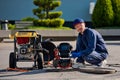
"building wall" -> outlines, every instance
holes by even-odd
[[[33,3],[31,2],[34,0],[0,0],[0,19],[16,20],[19,20],[25,17],[29,16],[33,16],[32,11],[33,8],[35,7]]]
[[[37,7],[33,4],[33,0],[0,0],[0,19],[5,20],[5,19],[10,20],[19,20],[25,17],[31,16],[32,17],[34,16],[35,17],[32,12],[32,8],[33,9]],[[89,13],[90,2],[96,2],[96,0],[61,0],[62,3],[61,6],[56,9],[56,10],[60,10],[63,11],[63,15],[61,17],[65,19],[67,21],[72,21],[74,19],[79,17],[85,19],[85,21],[91,21],[91,15]]]

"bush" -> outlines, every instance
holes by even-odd
[[[93,12],[92,17],[93,26],[98,27],[107,26],[105,27],[109,26],[112,26],[113,25],[114,15],[112,8],[112,5],[111,0],[97,0],[95,7]]]
[[[113,10],[115,14],[114,15],[114,25],[116,26],[120,26],[120,3],[119,5],[120,1],[120,0],[111,0],[112,2]]]
[[[61,16],[62,12],[60,11],[58,12],[54,11],[54,13],[50,11],[56,10],[55,9],[61,5],[61,1],[59,0],[34,0],[33,3],[37,6],[39,7],[35,9],[33,9],[34,16],[35,15],[40,19],[48,19],[59,18]]]
[[[53,18],[50,22],[50,26],[53,27],[59,27],[63,25],[64,23],[64,19],[58,18],[54,19]]]
[[[61,5],[61,1],[53,1],[51,5],[50,6],[50,10],[53,10],[57,7]]]
[[[57,11],[59,12],[49,12],[49,18],[52,19],[60,17],[62,15],[62,11]]]
[[[31,17],[25,17],[27,18],[23,18],[22,21],[34,21],[36,19]]]
[[[12,30],[15,29],[15,25],[9,24],[8,25],[8,29]]]
[[[37,26],[49,26],[50,24],[50,19],[44,19],[42,20],[34,20],[34,25]]]
[[[54,19],[48,19],[38,20],[34,20],[34,25],[37,26],[46,26],[49,27],[47,26],[52,27],[59,27],[63,25],[64,23],[64,19],[58,18]]]
[[[41,14],[37,14],[37,15],[39,18],[40,19],[44,19],[46,17],[45,13]]]
[[[50,20],[49,19],[45,19],[43,20],[38,20],[38,24],[40,25],[37,26],[49,26],[50,22]]]
[[[37,19],[33,21],[33,25],[36,26],[38,26],[38,20]]]
[[[33,14],[36,15],[40,13],[41,13],[42,9],[40,8],[35,8],[37,9],[33,9]]]

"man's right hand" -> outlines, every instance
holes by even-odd
[[[79,52],[71,52],[71,57],[74,58],[82,56],[81,55],[81,53]]]

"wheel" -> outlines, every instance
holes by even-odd
[[[14,52],[10,53],[9,60],[9,67],[11,68],[15,68],[16,66],[16,57],[14,53],[12,53]]]
[[[44,57],[43,55],[44,58],[44,61],[49,61],[54,60],[54,49],[56,48],[55,44],[54,44],[51,42],[43,42],[41,43],[42,47],[43,48],[47,49],[49,52],[49,54],[44,51],[43,52]]]
[[[39,54],[38,56],[37,62],[38,66],[38,69],[43,69],[43,63],[42,58]]]
[[[56,69],[58,67],[59,61],[60,60],[53,60],[53,65]]]
[[[0,42],[4,41],[3,40],[3,38],[0,38]]]

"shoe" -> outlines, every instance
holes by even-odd
[[[105,60],[98,64],[99,67],[104,68],[106,66],[107,62],[107,60]]]
[[[82,63],[74,63],[72,66],[72,68],[76,69],[77,68],[82,68],[86,66]]]
[[[73,59],[72,60],[72,68],[74,68],[74,69],[82,67],[82,68],[85,67],[85,63],[79,63],[77,62],[77,58]]]

